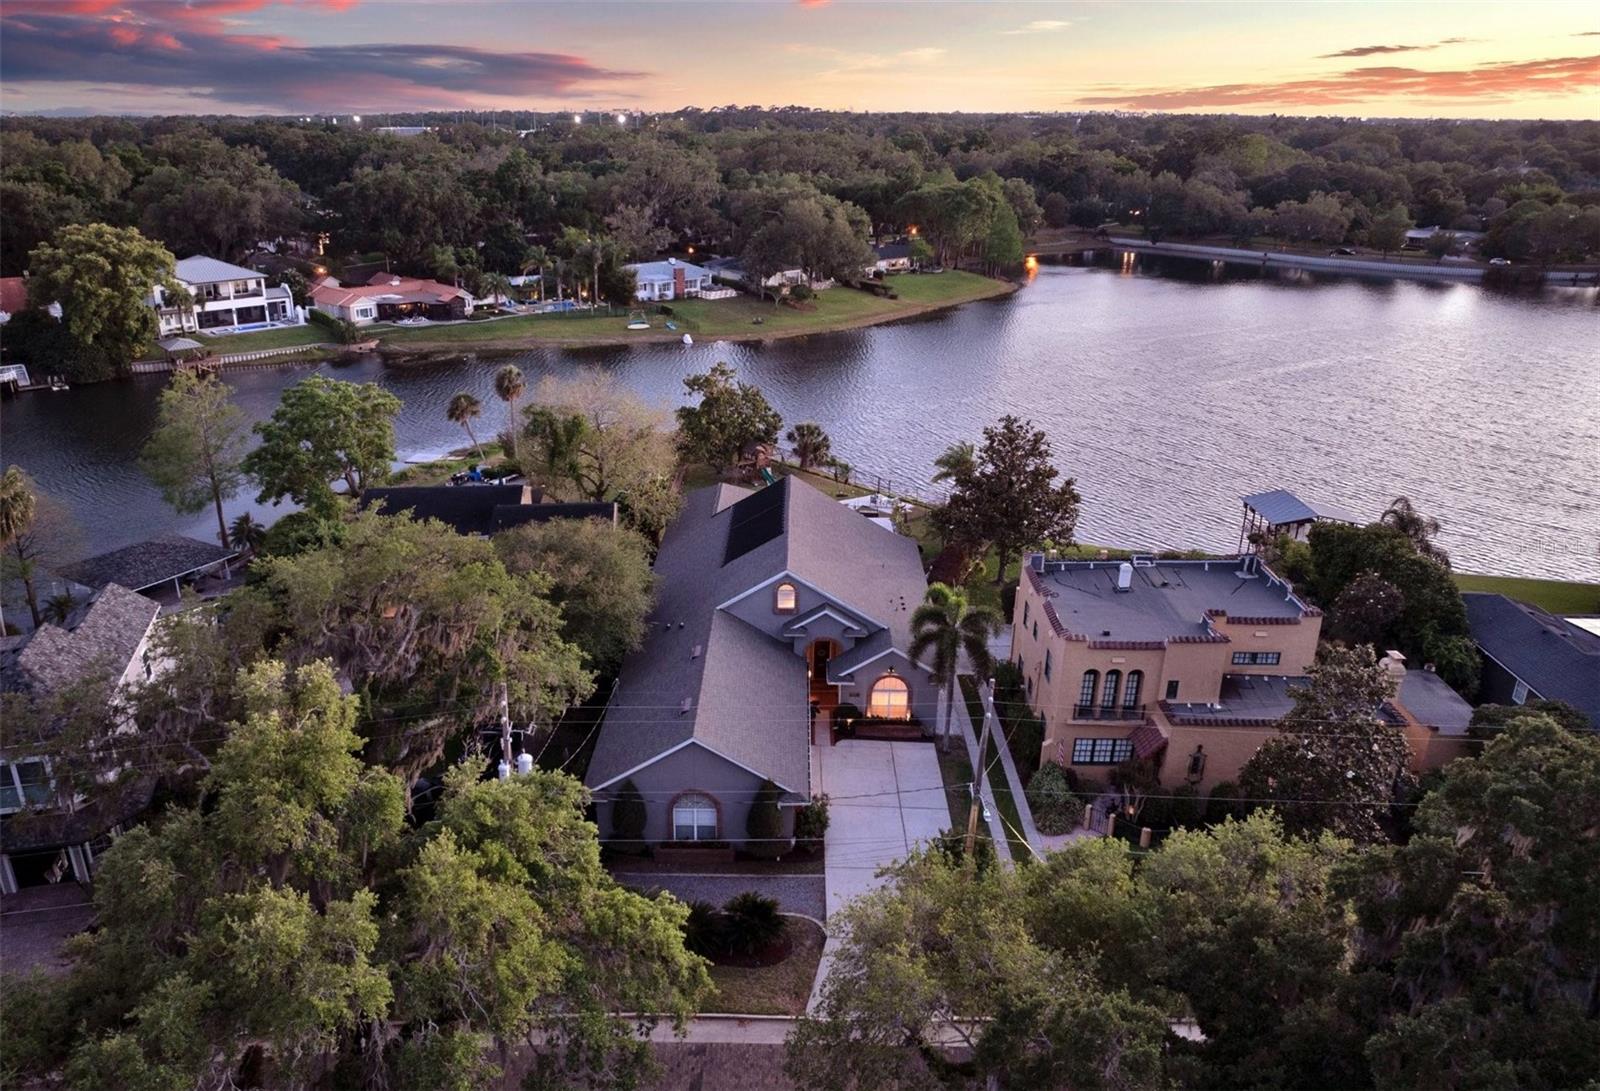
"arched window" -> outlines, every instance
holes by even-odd
[[[1117,706],[1121,680],[1121,672],[1117,670],[1107,671],[1102,696],[1102,709],[1107,710],[1114,710]]]
[[[1095,670],[1088,670],[1083,674],[1078,705],[1084,708],[1091,708],[1094,703],[1099,680],[1099,673]]]
[[[774,611],[781,613],[793,613],[797,607],[797,592],[794,583],[783,582],[776,585],[774,599]]]
[[[910,719],[908,684],[901,678],[894,675],[885,675],[877,680],[870,689],[867,716],[891,719]]]
[[[696,794],[680,796],[674,803],[672,816],[674,839],[690,841],[716,840],[718,836],[718,814],[715,802],[707,796]]]
[[[1138,706],[1142,688],[1143,672],[1139,670],[1135,670],[1128,673],[1123,699],[1123,709],[1132,710]]]

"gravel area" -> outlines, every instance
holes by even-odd
[[[685,902],[700,900],[720,906],[733,896],[751,890],[776,899],[783,911],[807,915],[821,921],[825,916],[825,883],[823,875],[736,875],[615,872],[614,876],[619,882],[639,890],[667,890]]]

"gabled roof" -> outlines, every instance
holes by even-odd
[[[37,629],[17,651],[10,653],[4,671],[4,689],[42,693],[55,692],[87,677],[94,671],[103,671],[116,678],[122,675],[159,614],[160,606],[155,601],[113,583],[102,588],[65,626],[46,624]]]
[[[698,278],[710,275],[710,270],[698,265],[673,259],[632,264],[624,267],[634,271],[639,282],[670,281],[674,279],[677,270],[682,270],[686,278]]]
[[[590,786],[601,787],[692,739],[800,795],[809,787],[809,740],[805,662],[786,640],[769,635],[723,609],[786,575],[802,581],[878,630],[866,639],[877,648],[908,647],[911,615],[927,589],[916,542],[881,528],[793,476],[753,493],[721,484],[690,492],[680,516],[668,530],[657,557],[658,599],[643,647],[626,659],[586,777]],[[779,532],[728,557],[730,535],[737,535],[736,519],[757,509],[742,506],[760,497],[762,511],[777,503]]]
[[[1524,602],[1519,602],[1500,594],[1468,593],[1463,595],[1472,636],[1485,655],[1522,681],[1544,699],[1565,701],[1586,713],[1595,727],[1600,729],[1600,637]]]
[[[215,544],[179,535],[164,535],[77,562],[60,570],[61,575],[77,583],[96,589],[115,583],[135,591],[141,591],[193,573],[237,556],[237,552]]]
[[[1362,522],[1357,516],[1338,506],[1303,500],[1287,489],[1277,489],[1243,497],[1243,503],[1262,517],[1269,525],[1278,526],[1321,520],[1328,520],[1356,524]]]
[[[442,303],[470,295],[464,289],[432,280],[407,277],[380,271],[374,274],[366,285],[344,286],[335,278],[328,276],[312,283],[310,292],[314,303],[324,306],[346,306],[360,300],[404,302]]]
[[[911,245],[908,241],[899,241],[875,245],[873,249],[876,257],[880,260],[910,259],[912,250]]]
[[[494,527],[496,509],[503,507],[536,503],[531,489],[526,492],[523,485],[474,485],[459,486],[402,486],[369,488],[362,493],[361,507],[394,516],[409,511],[415,520],[435,519],[450,526],[462,535],[488,535]]]
[[[490,533],[494,533],[531,523],[542,523],[560,519],[597,519],[616,524],[619,517],[619,510],[616,502],[557,502],[508,505],[498,505],[492,511]]]
[[[177,278],[189,284],[198,284],[249,279],[262,279],[262,273],[203,255],[196,255],[177,261],[175,270]]]

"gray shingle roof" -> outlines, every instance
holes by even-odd
[[[889,634],[879,638],[903,649],[908,646],[910,613],[920,603],[926,586],[916,542],[881,528],[793,477],[784,481],[784,531],[723,564],[728,531],[738,502],[748,491],[720,484],[689,493],[683,511],[666,534],[657,558],[658,600],[644,645],[625,662],[586,777],[590,786],[602,785],[691,739],[801,795],[809,791],[809,740],[806,664],[787,641],[774,638],[718,607],[787,571]]]
[[[1401,680],[1396,699],[1420,724],[1437,729],[1443,735],[1466,735],[1472,716],[1472,707],[1441,678],[1431,671],[1414,669],[1407,671]]]
[[[81,561],[60,570],[61,575],[77,583],[96,589],[115,583],[134,591],[142,591],[237,556],[236,551],[193,538],[166,534]]]
[[[49,624],[41,626],[21,647],[9,655],[4,671],[4,689],[42,693],[55,692],[100,670],[120,679],[159,613],[159,603],[113,583],[103,587],[65,627]]]
[[[1463,595],[1473,638],[1483,652],[1545,699],[1564,701],[1585,712],[1593,724],[1600,729],[1600,637],[1534,607],[1499,594],[1470,593]]]
[[[189,284],[197,284],[263,278],[262,273],[206,256],[196,255],[176,261],[176,276]]]
[[[1058,618],[1068,631],[1094,640],[1147,641],[1202,637],[1207,633],[1206,612],[1219,609],[1232,617],[1299,619],[1309,613],[1286,584],[1265,573],[1242,579],[1238,560],[1162,562],[1133,567],[1130,590],[1117,591],[1120,562],[1047,562],[1040,578],[1045,589],[1056,594],[1051,602]],[[1285,664],[1286,669],[1299,670],[1306,664]]]
[[[415,520],[437,519],[464,535],[488,535],[493,527],[495,508],[502,506],[523,504],[524,487],[520,485],[475,485],[453,486],[432,486],[371,487],[362,493],[361,508],[377,510],[386,515],[396,515],[409,511]]]
[[[1324,519],[1350,523],[1361,523],[1358,517],[1343,508],[1333,505],[1304,500],[1284,488],[1242,497],[1243,503],[1258,513],[1269,525],[1278,526]]]

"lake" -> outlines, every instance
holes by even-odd
[[[1461,570],[1600,581],[1600,301],[1594,288],[1506,294],[1466,285],[1326,278],[1304,273],[1227,268],[1200,262],[1123,255],[1095,265],[1044,264],[1023,292],[888,326],[783,341],[548,350],[393,366],[379,359],[231,373],[226,378],[252,419],[269,415],[283,387],[314,371],[347,380],[380,382],[406,403],[398,424],[400,455],[415,459],[465,445],[465,433],[444,418],[446,401],[458,390],[473,390],[486,404],[481,433],[492,434],[504,417],[490,380],[508,358],[528,373],[530,390],[540,376],[600,367],[663,408],[684,404],[682,378],[723,358],[764,391],[788,423],[817,420],[860,480],[928,491],[932,457],[1007,412],[1030,418],[1049,432],[1062,471],[1076,477],[1084,499],[1079,539],[1131,547],[1232,549],[1237,546],[1241,495],[1279,486],[1374,517],[1401,493],[1445,524],[1440,538]],[[162,376],[30,395],[6,402],[0,421],[4,460],[20,464],[76,513],[92,552],[172,530],[210,538],[212,516],[175,517],[134,463],[151,427]],[[253,506],[242,495],[229,512]]]

